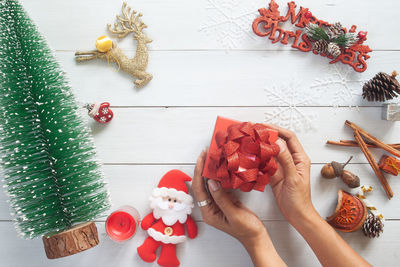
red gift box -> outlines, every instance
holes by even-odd
[[[222,187],[226,189],[239,189],[244,192],[248,192],[252,190],[264,191],[265,187],[269,182],[270,176],[274,174],[278,167],[277,162],[275,157],[279,154],[280,149],[276,142],[279,133],[275,130],[270,129],[263,124],[246,122],[240,122],[221,117],[217,117],[214,131],[203,171],[203,176],[207,178],[216,180],[220,182]]]
[[[400,161],[397,159],[391,156],[383,155],[379,162],[379,168],[385,172],[393,175],[396,176],[399,174],[400,170]]]

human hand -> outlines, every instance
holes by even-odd
[[[208,187],[211,194],[211,199],[206,190],[204,180],[202,176],[202,172],[204,165],[207,152],[203,151],[199,157],[195,169],[192,184],[192,188],[197,201],[210,200],[210,203],[200,208],[204,222],[234,237],[241,242],[248,252],[253,262],[254,266],[259,267],[286,266],[276,251],[268,234],[266,229],[261,221],[254,212],[251,211],[234,196],[222,189],[219,183],[213,180],[208,180]]]
[[[208,180],[208,187],[211,194],[211,199],[206,191],[204,179],[202,176],[202,172],[206,156],[206,152],[204,150],[199,157],[195,168],[192,186],[195,197],[199,202],[210,198],[211,203],[200,208],[204,222],[220,230],[225,232],[239,240],[245,246],[263,239],[267,236],[267,232],[263,224],[256,214],[249,209],[243,204],[233,195],[222,189],[219,183],[213,180]]]
[[[307,216],[317,214],[311,200],[310,185],[310,169],[311,163],[309,158],[305,152],[296,135],[292,132],[274,125],[266,125],[267,127],[279,131],[280,138],[277,142],[280,148],[280,153],[277,157],[278,163],[278,170],[270,179],[270,185],[274,194],[277,204],[283,215],[292,225],[304,218]]]
[[[273,125],[266,126],[278,131],[281,138],[277,142],[281,150],[277,157],[278,161],[278,169],[274,176],[270,177],[270,184],[278,205],[282,213],[304,238],[310,246],[318,258],[322,266],[371,266],[340,237],[337,233],[317,212],[312,204],[310,190],[310,168],[311,164],[310,160],[296,136],[293,132]]]

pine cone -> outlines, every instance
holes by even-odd
[[[364,84],[363,89],[363,98],[369,101],[379,101],[384,102],[382,101],[390,100],[400,95],[400,85],[396,78],[397,73],[394,71],[391,75],[381,72],[377,74],[370,80]]]
[[[326,54],[327,52],[328,46],[328,42],[326,41],[321,39],[321,40],[316,41],[314,44],[313,49],[320,54],[322,53]]]
[[[343,27],[342,26],[340,22],[337,22],[332,25],[328,27],[326,31],[330,39],[332,39],[344,33]]]
[[[365,236],[372,238],[379,237],[383,230],[384,225],[381,219],[371,214],[369,214],[363,225],[362,230]]]
[[[332,56],[336,58],[337,57],[341,54],[341,50],[339,46],[336,43],[330,42],[328,45],[327,49],[328,53],[332,55]]]

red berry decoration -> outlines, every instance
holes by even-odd
[[[109,108],[110,104],[107,102],[100,103],[96,102],[96,103],[90,105],[89,103],[87,106],[89,116],[93,118],[95,120],[100,123],[105,124],[111,121],[113,117],[113,113],[111,109]]]
[[[364,31],[360,31],[358,34],[358,38],[361,40],[366,40],[367,32]]]
[[[313,15],[311,11],[308,11],[304,13],[304,17],[308,19],[311,19]]]

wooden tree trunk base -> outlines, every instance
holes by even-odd
[[[70,229],[52,236],[43,236],[42,240],[43,240],[45,251],[48,259],[53,259],[68,256],[84,251],[93,247],[99,244],[98,232],[96,226],[94,222],[89,222],[87,223],[79,224]]]

